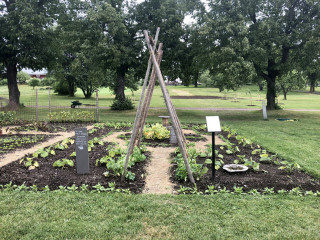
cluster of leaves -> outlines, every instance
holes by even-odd
[[[74,162],[73,161],[69,159],[63,158],[63,159],[55,161],[53,164],[53,167],[64,168],[68,166],[72,167],[74,166]]]
[[[16,112],[12,111],[4,112],[5,111],[0,111],[0,124],[3,125],[14,124],[16,119]]]
[[[52,122],[94,122],[95,118],[95,113],[91,111],[80,111],[76,110],[78,111],[69,111],[53,112],[48,114],[49,121]]]
[[[188,161],[193,175],[198,181],[202,177],[208,172],[208,168],[206,166],[207,164],[211,164],[213,162],[209,159],[207,159],[204,164],[201,164],[197,163],[197,159],[199,156],[203,156],[200,151],[199,153],[197,150],[194,146],[194,144],[192,144],[187,147],[188,159]],[[175,175],[176,179],[182,181],[187,181],[188,177],[188,174],[185,165],[184,160],[179,148],[177,148],[175,152],[177,153],[177,156],[175,157],[173,161],[177,164],[177,167]]]
[[[178,191],[179,194],[194,194],[199,195],[206,194],[210,195],[219,194],[229,194],[242,195],[246,194],[251,195],[270,195],[275,194],[286,195],[284,194],[299,196],[315,196],[320,197],[320,191],[312,192],[314,191],[304,191],[298,187],[292,189],[288,191],[283,189],[276,191],[272,188],[267,188],[269,187],[264,188],[261,192],[256,189],[252,189],[248,192],[244,192],[243,187],[239,187],[235,185],[233,188],[233,191],[226,189],[226,187],[222,188],[217,188],[213,185],[208,186],[208,189],[203,192],[199,191],[196,185],[192,188],[190,187],[180,186],[180,188]]]
[[[117,129],[130,128],[134,125],[133,124],[132,122],[112,122],[106,121],[108,122],[104,123],[105,126],[111,128]]]
[[[24,164],[25,167],[29,169],[27,170],[32,170],[36,168],[37,167],[39,167],[39,165],[38,161],[34,161],[33,158],[25,157],[27,158],[22,158],[19,162],[20,164]]]
[[[96,159],[96,165],[105,165],[108,171],[104,172],[104,176],[107,177],[111,175],[120,177],[123,173],[125,160],[127,152],[124,150],[118,145],[116,146],[111,146],[107,148],[108,152],[108,154],[100,159]],[[146,150],[146,147],[142,147],[138,148],[137,145],[134,149],[132,154],[129,159],[128,164],[128,169],[129,169],[136,164],[135,163],[141,162],[145,160],[146,156],[143,154]],[[126,179],[133,181],[135,178],[135,174],[129,171],[128,171],[126,175]]]
[[[144,129],[143,134],[144,138],[149,139],[153,139],[151,140],[157,139],[161,140],[170,138],[170,131],[165,127],[158,123],[154,124],[149,127],[146,126]]]
[[[66,192],[82,192],[86,193],[90,192],[95,193],[99,193],[103,192],[112,193],[116,192],[119,193],[125,193],[129,194],[131,193],[129,189],[117,189],[115,183],[111,182],[112,183],[108,183],[108,187],[105,187],[99,183],[93,186],[91,190],[87,184],[83,184],[79,187],[74,184],[68,187],[60,185],[58,189],[52,191],[55,192],[59,193]],[[47,192],[51,191],[48,185],[40,189],[37,185],[27,186],[23,183],[22,185],[18,185],[12,184],[12,182],[9,183],[4,185],[0,185],[0,191],[7,192],[21,192],[25,191],[40,192]]]
[[[22,147],[26,144],[32,144],[42,140],[46,137],[42,135],[33,135],[31,136],[10,136],[2,138],[0,138],[0,153],[3,153],[9,151],[9,150],[13,150],[17,148]]]

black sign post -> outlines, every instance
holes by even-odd
[[[211,132],[212,134],[212,181],[214,181],[215,177],[215,132],[221,132],[221,129],[219,116],[207,116],[206,119],[207,126],[208,132]]]
[[[75,133],[76,153],[76,160],[77,170],[77,174],[88,174],[89,172],[89,168],[88,149],[88,138],[87,129],[85,128],[79,128],[75,129]]]

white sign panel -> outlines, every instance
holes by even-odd
[[[206,116],[206,120],[208,132],[221,132],[221,128],[220,123],[219,116]]]

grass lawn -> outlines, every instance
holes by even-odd
[[[8,193],[2,192],[0,196],[0,234],[2,239],[320,239],[320,233],[320,197],[301,197],[276,195],[266,196],[233,195],[229,194],[209,196],[200,196],[196,195],[188,196],[175,196],[99,194],[65,193]]]

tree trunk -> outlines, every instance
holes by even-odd
[[[267,81],[267,109],[270,110],[275,110],[276,108],[276,102],[275,104],[276,95],[275,78],[276,80],[275,76],[274,78],[269,78]]]
[[[258,81],[259,91],[263,91],[264,85],[262,81]]]
[[[15,64],[8,64],[10,65],[6,65],[7,71],[8,86],[9,94],[9,105],[11,109],[15,109],[19,107],[20,92],[18,88],[17,79],[17,68]]]
[[[313,73],[309,75],[310,83],[310,93],[316,92],[315,91],[316,77],[317,74],[315,73]]]
[[[125,98],[125,92],[124,94],[125,86],[125,73],[121,71],[118,71],[117,76],[117,85],[115,91],[116,97],[114,97],[118,100],[124,100]]]
[[[284,96],[284,100],[288,100],[287,99],[286,95],[287,97],[287,93],[289,90],[284,87],[286,86],[280,85]]]
[[[75,81],[74,77],[69,75],[70,76],[67,76],[68,85],[68,89],[69,95],[70,97],[74,97],[75,95]]]

